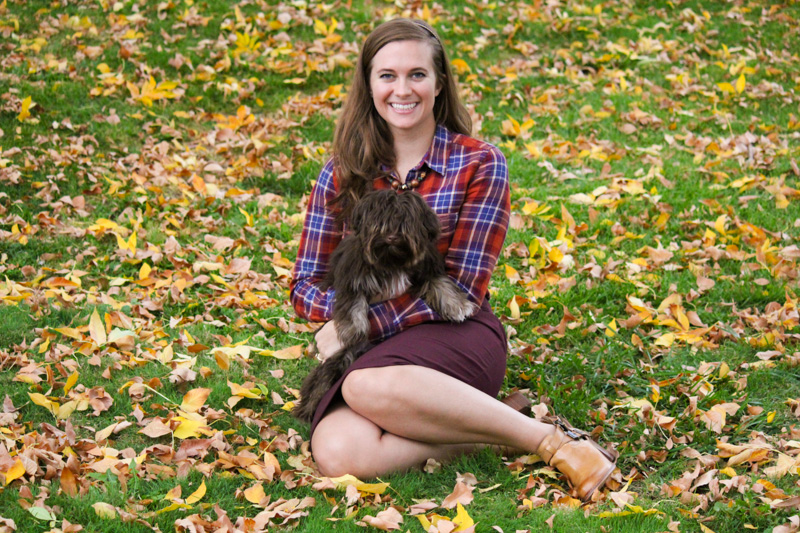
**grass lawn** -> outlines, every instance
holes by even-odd
[[[353,2],[178,0],[0,1],[0,463],[0,532],[262,531],[281,528],[303,531],[523,531],[686,532],[797,531],[800,502],[800,367],[798,296],[800,215],[800,6],[794,2],[623,2],[527,1]],[[502,457],[486,451],[426,470],[368,480],[322,478],[308,451],[308,428],[287,413],[314,358],[308,356],[313,326],[295,317],[287,298],[308,193],[329,152],[332,135],[361,42],[376,23],[397,16],[423,17],[437,29],[446,44],[479,137],[502,147],[512,171],[512,226],[490,288],[493,307],[510,336],[505,392],[523,389],[541,412],[560,413],[620,451],[619,469],[597,500],[582,507],[559,476],[534,456]]]

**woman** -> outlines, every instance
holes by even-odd
[[[422,21],[398,19],[381,24],[365,40],[334,139],[333,157],[322,169],[309,201],[291,288],[291,300],[299,316],[318,322],[328,321],[315,336],[320,358],[325,359],[342,347],[331,318],[334,290],[320,290],[330,255],[346,229],[348,214],[359,197],[373,188],[415,189],[439,216],[443,229],[439,247],[445,257],[448,274],[481,309],[462,324],[444,323],[424,302],[405,293],[390,295],[370,307],[371,337],[380,343],[360,358],[320,402],[312,423],[312,450],[319,469],[324,475],[370,477],[421,466],[430,458],[443,461],[487,443],[536,453],[564,474],[582,499],[589,499],[614,470],[613,457],[583,435],[565,425],[536,421],[495,399],[505,374],[506,343],[503,327],[488,305],[487,288],[507,231],[510,206],[506,159],[495,146],[470,138],[471,120],[459,97],[443,45],[432,28]]]

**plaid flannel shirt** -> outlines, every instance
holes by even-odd
[[[504,155],[493,145],[452,132],[439,124],[429,151],[418,165],[408,173],[407,182],[425,171],[426,175],[417,190],[440,218],[442,233],[437,246],[445,258],[447,274],[466,292],[470,300],[480,305],[488,293],[488,286],[508,229],[510,206],[508,169]],[[317,285],[326,276],[329,257],[343,236],[343,227],[334,223],[335,215],[325,206],[338,192],[331,159],[323,168],[314,186],[309,200],[291,285],[291,301],[298,315],[316,323],[331,320],[335,289],[324,291]],[[423,300],[404,294],[395,298],[371,305],[369,311],[371,329],[370,338],[375,340],[385,339],[413,325],[442,319]],[[390,188],[388,179],[374,181],[374,189]]]

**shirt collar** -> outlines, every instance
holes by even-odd
[[[436,128],[431,147],[420,162],[415,168],[421,169],[426,165],[441,176],[445,177],[447,169],[448,148],[452,134],[444,125],[438,124]],[[387,172],[391,169],[382,163],[381,169]]]

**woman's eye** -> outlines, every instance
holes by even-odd
[[[417,72],[412,74],[412,77],[416,79],[421,79],[425,77],[427,75],[423,72]]]

